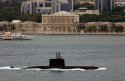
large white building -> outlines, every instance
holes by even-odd
[[[42,16],[42,30],[44,34],[73,34],[78,33],[77,26],[77,25],[79,22],[79,15],[76,15],[72,13],[64,11],[59,12],[54,14],[48,15],[49,14],[43,15]]]

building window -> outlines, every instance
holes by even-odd
[[[61,31],[61,27],[59,27],[59,31]]]
[[[46,31],[46,27],[45,26],[43,30]]]
[[[51,27],[52,31],[54,30],[53,26],[52,29]]]
[[[43,7],[43,4],[39,4],[40,7]]]
[[[67,28],[63,27],[63,31],[66,31],[66,29]]]
[[[39,8],[38,11],[39,15],[41,12],[41,10]]]
[[[51,3],[45,3],[45,7],[51,7]]]
[[[55,31],[57,31],[57,27],[56,26]]]
[[[35,7],[37,7],[37,3],[35,3]]]

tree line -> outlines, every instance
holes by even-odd
[[[84,15],[80,15],[80,21],[81,23],[86,22],[96,22],[100,21],[105,22],[125,22],[125,16],[115,15],[107,15],[103,14],[99,15],[96,15],[92,14],[94,15],[85,14]]]
[[[30,21],[41,22],[42,18],[41,20],[41,14],[26,14],[22,15],[21,12],[21,7],[20,9],[21,5],[21,1],[23,0],[13,0],[11,1],[6,1],[4,2],[0,1],[0,21],[8,21],[17,20],[26,21]]]

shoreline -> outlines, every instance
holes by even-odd
[[[64,34],[60,33],[49,34],[41,33],[21,33],[24,35],[106,35],[104,36],[108,35],[112,35],[116,36],[114,35],[119,36],[117,35],[121,36],[125,36],[125,33],[116,33],[112,32],[114,33],[69,33],[71,34],[63,33]],[[0,33],[0,35],[5,35],[2,33]]]
[[[78,34],[44,34],[36,33],[38,34],[32,33],[24,33],[22,34],[29,35],[106,35],[104,36],[108,35],[112,35],[116,36],[114,35],[119,36],[117,35],[121,36],[125,36],[125,33],[100,33],[102,34],[98,33],[90,33]]]

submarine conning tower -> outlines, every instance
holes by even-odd
[[[54,66],[52,67],[56,66],[60,66],[61,68],[61,66],[65,66],[65,61],[61,55],[61,53],[60,52],[56,52],[56,59],[49,59],[49,66]]]

